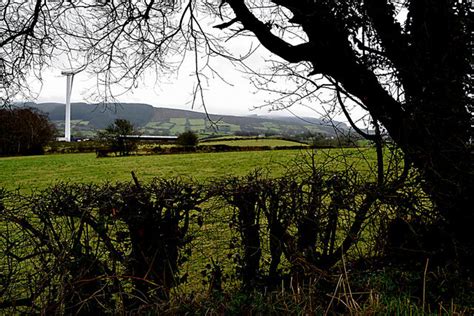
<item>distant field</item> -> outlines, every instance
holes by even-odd
[[[207,145],[216,145],[241,146],[268,146],[272,147],[281,146],[302,146],[303,144],[297,142],[279,139],[261,138],[263,139],[226,139],[225,138],[214,141],[211,140],[201,143]]]
[[[58,181],[94,183],[100,183],[106,181],[131,181],[130,171],[134,170],[140,180],[149,180],[154,177],[189,177],[201,181],[222,177],[228,175],[244,175],[256,168],[265,168],[274,176],[283,174],[288,167],[292,166],[297,158],[306,155],[307,151],[295,150],[284,150],[282,151],[266,151],[184,154],[97,158],[94,153],[80,154],[62,154],[38,156],[0,158],[0,186],[4,187],[9,190],[18,189],[25,193],[35,189],[41,189]],[[351,163],[361,170],[367,169],[367,163],[362,157],[360,150],[354,149],[319,150],[318,159],[322,161],[328,156],[339,156],[344,153],[348,155]]]

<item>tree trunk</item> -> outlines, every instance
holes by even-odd
[[[467,267],[474,263],[473,258],[472,226],[474,222],[473,217],[473,173],[471,148],[469,144],[469,136],[470,124],[468,111],[463,110],[463,92],[453,95],[450,82],[446,81],[442,89],[439,84],[425,89],[430,92],[430,96],[422,96],[416,107],[421,110],[414,114],[412,119],[404,122],[405,135],[398,144],[421,173],[423,189],[430,195],[436,209],[442,217],[443,227],[455,243],[455,253],[463,263]],[[448,253],[450,249],[439,249]]]
[[[463,266],[468,267],[473,263],[472,229],[473,221],[473,172],[470,139],[471,123],[470,86],[467,78],[472,54],[468,45],[471,33],[469,29],[469,3],[450,0],[429,0],[409,1],[407,5],[408,13],[404,27],[395,18],[394,6],[391,1],[373,0],[364,1],[362,12],[366,23],[377,35],[372,37],[380,47],[368,47],[367,52],[383,59],[378,66],[391,68],[404,92],[404,100],[395,99],[379,81],[373,67],[362,58],[360,53],[349,40],[355,32],[345,25],[345,15],[334,14],[341,5],[317,1],[272,1],[276,4],[286,7],[294,15],[289,21],[300,25],[308,38],[306,42],[294,45],[277,36],[263,20],[259,20],[242,0],[226,0],[227,4],[231,7],[244,29],[252,31],[263,46],[289,63],[308,62],[312,64],[314,73],[321,73],[333,79],[350,94],[358,98],[374,119],[381,122],[412,164],[420,171],[423,189],[429,194],[441,217],[441,226],[454,243],[455,254]],[[441,245],[439,251],[449,256],[453,250]],[[233,23],[220,25],[226,27]]]

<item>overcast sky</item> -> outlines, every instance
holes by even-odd
[[[154,78],[145,76],[132,91],[117,97],[117,101],[124,102],[146,103],[158,107],[165,107],[185,109],[191,109],[195,79],[188,67],[184,67],[177,75],[166,75],[165,78],[160,78],[160,82],[155,83]],[[232,86],[224,83],[216,78],[209,79],[205,92],[205,100],[208,111],[213,113],[230,114],[249,114],[252,108],[263,104],[269,94],[263,93],[258,93],[247,78],[242,74],[231,69],[222,69],[226,74],[226,78]],[[38,96],[37,102],[65,102],[66,78],[60,74],[61,69],[49,69],[44,74],[43,86]],[[90,74],[83,72],[75,76],[72,95],[72,102],[85,102],[89,100],[89,89],[94,86],[95,80]],[[199,111],[203,110],[199,104],[195,109]],[[269,110],[264,110],[257,113],[265,113]]]
[[[208,112],[218,114],[243,115],[295,115],[303,117],[324,117],[327,113],[318,100],[314,99],[304,105],[295,104],[289,110],[275,111],[270,111],[270,107],[255,109],[279,97],[279,95],[258,89],[252,85],[249,75],[240,71],[226,59],[211,58],[213,68],[217,70],[227,83],[215,76],[208,74],[208,80],[203,80],[205,104]],[[136,88],[122,95],[115,93],[116,101],[126,103],[131,102],[149,104],[156,107],[165,107],[192,110],[193,88],[197,81],[193,74],[194,60],[190,57],[182,66],[178,73],[164,74],[146,73],[137,83]],[[42,72],[43,80],[41,86],[36,82],[32,82],[33,90],[38,91],[36,102],[56,102],[65,103],[66,87],[66,78],[61,75],[61,71],[71,67],[65,63],[54,63],[55,68],[49,68]],[[95,102],[99,101],[90,98],[91,93],[96,89],[96,78],[85,70],[75,76],[72,94],[72,102]],[[255,47],[259,44],[254,38],[238,36],[224,44],[234,56],[244,55],[251,47]],[[247,65],[254,71],[261,71],[268,70],[269,59],[279,59],[261,46],[252,57],[247,61]],[[211,32],[217,32],[212,27],[217,21],[207,22],[207,29]],[[205,111],[199,102],[193,109],[197,111]],[[335,115],[334,118],[341,121],[345,121],[343,115]],[[290,83],[282,81],[275,84],[283,86]],[[159,79],[156,83],[155,76]]]
[[[209,113],[241,115],[262,114],[269,114],[269,106],[262,109],[256,108],[277,97],[277,95],[256,89],[252,84],[248,75],[238,70],[225,60],[213,61],[216,67],[227,83],[216,77],[210,77],[204,83],[205,89],[204,93],[206,106]],[[117,96],[117,101],[126,103],[127,102],[145,103],[157,107],[165,107],[191,110],[193,95],[193,90],[196,80],[192,72],[192,67],[189,63],[183,65],[177,74],[164,74],[157,83],[152,75],[146,75],[137,83],[137,87],[123,95]],[[36,102],[65,102],[66,86],[66,77],[61,75],[61,67],[47,69],[43,73],[43,80],[41,89],[36,85],[39,92]],[[95,78],[86,72],[81,72],[74,77],[73,91],[71,98],[72,102],[84,102],[91,101],[90,95],[91,89],[95,89]],[[261,49],[261,53],[254,57],[251,63],[254,67],[266,67],[265,59],[270,54]],[[319,116],[315,111],[301,106],[293,106],[290,111],[305,116]],[[292,115],[287,111],[271,112],[276,115]],[[193,110],[203,111],[202,105],[198,104]],[[318,104],[314,104],[314,108],[318,110]]]
[[[208,113],[241,115],[262,114],[269,114],[269,107],[261,109],[254,109],[278,97],[278,95],[257,89],[252,84],[248,74],[243,73],[227,60],[215,57],[211,58],[213,68],[217,70],[227,83],[207,72],[207,80],[203,80],[205,102]],[[137,87],[123,95],[115,94],[118,102],[128,102],[145,103],[157,107],[166,107],[192,110],[193,88],[197,81],[193,74],[194,62],[193,58],[188,58],[181,67],[178,73],[164,74],[146,73],[137,83]],[[43,80],[41,87],[37,82],[32,82],[35,91],[39,91],[36,102],[65,102],[66,86],[66,79],[60,71],[71,67],[66,63],[56,62],[54,68],[49,68],[42,72]],[[73,90],[71,98],[73,102],[93,102],[89,95],[96,89],[95,83],[97,79],[92,75],[84,71],[75,76]],[[239,36],[225,43],[226,48],[235,56],[241,56],[246,54],[250,47],[258,47],[258,42],[254,39]],[[261,46],[245,63],[255,71],[266,70],[269,65],[268,59],[278,59]],[[293,106],[290,111],[302,116],[319,117],[325,112],[318,111],[319,106],[318,102],[311,102],[312,109],[300,106]],[[207,17],[205,23],[209,32],[218,32],[211,27],[219,22],[209,21]],[[273,115],[292,115],[287,111],[272,112]],[[200,103],[193,110],[204,111]],[[155,74],[159,78],[157,83],[155,79]]]
[[[275,99],[280,96],[253,87],[248,75],[237,70],[235,66],[226,60],[211,58],[213,66],[229,84],[225,83],[218,78],[210,76],[203,83],[205,90],[205,102],[208,113],[240,115],[269,114],[269,107],[256,110],[267,102]],[[193,61],[188,61],[183,65],[178,73],[168,74],[145,74],[134,89],[122,95],[116,93],[116,101],[125,103],[129,102],[144,103],[157,107],[165,107],[192,110],[193,89],[197,79],[192,75]],[[41,86],[36,82],[31,82],[32,90],[38,92],[37,98],[29,101],[44,102],[65,102],[66,86],[66,78],[61,75],[61,71],[69,67],[60,63],[54,63],[55,67],[47,69],[42,73],[43,79]],[[104,101],[90,98],[91,93],[96,89],[94,77],[85,71],[75,75],[72,97],[72,102],[93,102]],[[305,117],[321,117],[327,114],[320,101],[314,99],[304,105],[293,105],[289,111],[270,112],[276,115],[295,115]],[[252,46],[258,45],[256,40],[245,36],[236,36],[229,41],[225,41],[225,46],[236,56],[244,54]],[[256,71],[262,70],[269,66],[268,59],[277,59],[264,48],[259,48],[248,62],[249,67]],[[204,16],[202,21],[207,32],[221,32],[212,27],[221,21]],[[402,10],[397,17],[400,22],[404,21],[407,13]],[[199,102],[193,109],[199,111],[205,111]],[[343,115],[332,115],[337,120],[345,121]],[[280,82],[283,87],[288,83]],[[157,83],[155,76],[160,79]],[[361,111],[356,117],[362,115]]]

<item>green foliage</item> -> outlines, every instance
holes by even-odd
[[[56,154],[61,153],[59,154],[80,153],[86,153],[95,152],[97,149],[102,147],[104,145],[100,142],[95,140],[88,140],[84,141],[64,142],[57,141],[53,141],[48,143],[45,147],[45,154]]]
[[[116,119],[113,124],[110,124],[107,128],[106,126],[105,132],[115,135],[129,135],[134,133],[135,131],[133,124],[129,121],[124,119]]]
[[[180,134],[177,139],[177,144],[184,147],[193,147],[197,146],[198,142],[199,142],[198,135],[192,131],[187,131],[185,132]]]

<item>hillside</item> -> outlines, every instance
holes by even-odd
[[[204,113],[195,111],[153,107],[147,104],[131,103],[123,103],[119,105],[111,104],[104,105],[81,103],[72,103],[71,115],[72,135],[76,137],[90,137],[95,135],[96,131],[104,128],[118,118],[126,119],[132,122],[142,133],[152,135],[176,135],[188,130],[192,130],[201,134],[213,134],[230,135],[236,132],[260,134],[296,135],[306,133],[334,135],[334,131],[332,127],[315,118],[306,118],[261,116],[236,116],[213,114],[209,115],[210,121]],[[24,106],[35,107],[48,114],[51,121],[55,123],[59,130],[64,129],[64,118],[65,108],[63,103],[25,103]],[[337,123],[339,127],[343,129],[348,128],[342,123]]]

